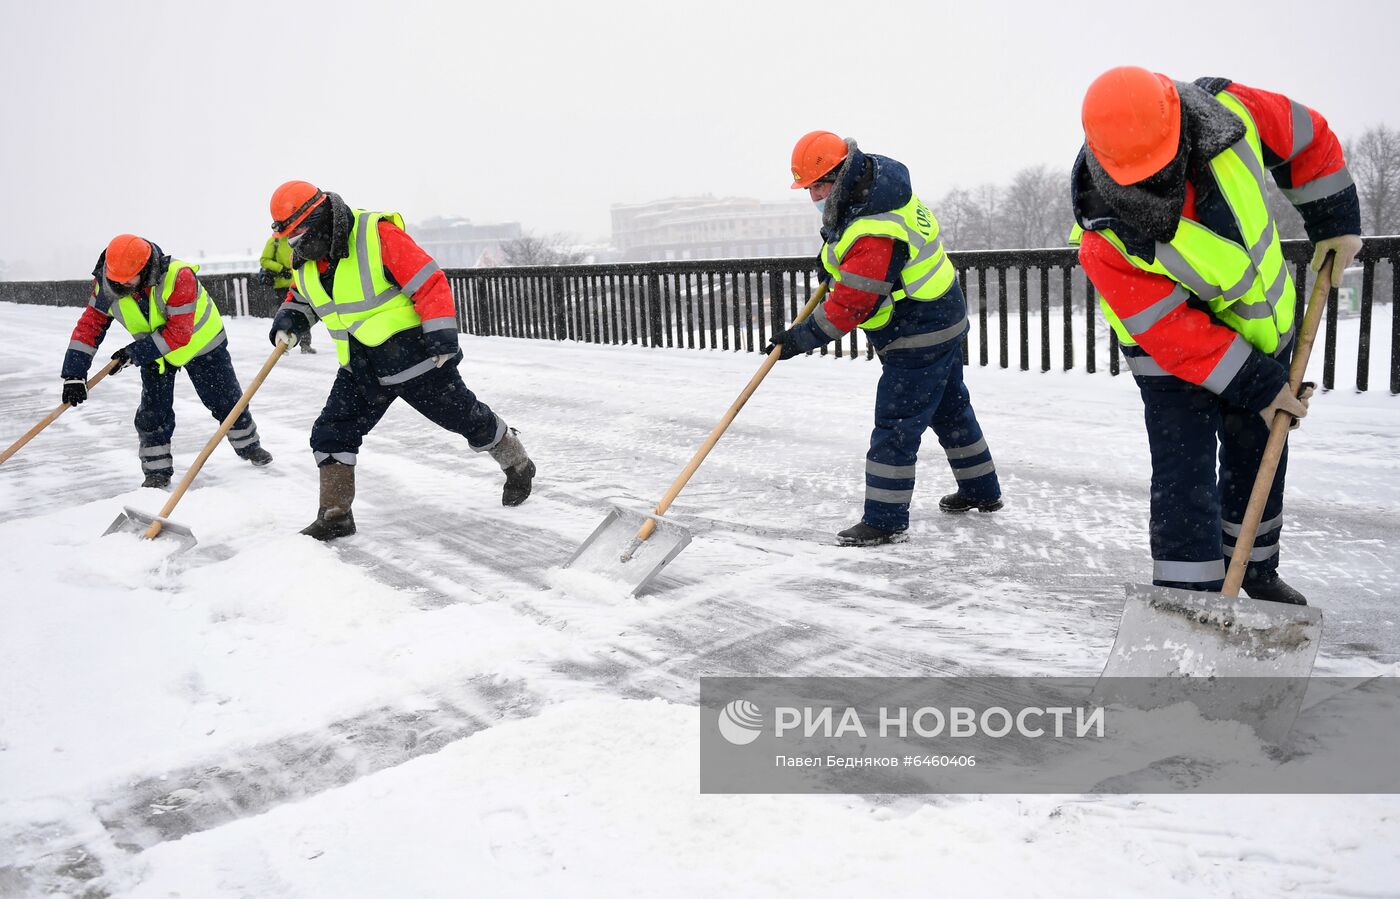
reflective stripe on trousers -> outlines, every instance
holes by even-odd
[[[1258,414],[1228,405],[1210,391],[1171,376],[1143,376],[1134,374],[1144,402],[1144,417],[1152,463],[1150,502],[1150,541],[1156,585],[1214,592],[1222,588],[1226,563],[1239,530],[1269,431]],[[1251,553],[1250,576],[1273,571],[1278,566],[1287,460],[1286,446],[1264,510],[1264,520]]]
[[[926,429],[932,428],[944,448],[959,491],[980,499],[1000,497],[1000,489],[991,455],[976,418],[963,377],[960,346],[950,342],[948,349],[921,365],[905,359],[905,354],[882,355],[883,368],[876,397],[875,422],[866,462],[865,478],[866,486],[863,521],[888,531],[907,528],[909,506],[914,493],[917,456]],[[927,355],[909,353],[921,362]]]
[[[374,374],[364,347],[352,342],[349,364],[339,369],[326,402],[312,429],[311,447],[319,464],[329,459],[352,465],[365,436],[372,431],[394,401],[401,398],[421,414],[441,427],[464,437],[472,449],[479,452],[489,450],[505,435],[505,423],[466,386],[454,362],[438,367],[430,365],[425,373],[386,387]]]
[[[153,365],[141,366],[142,394],[134,422],[141,442],[140,457],[144,473],[170,471],[174,465],[169,454],[176,423],[173,402],[176,382],[181,371],[186,373],[200,400],[215,421],[222,422],[241,398],[242,392],[227,349],[222,342],[178,368],[168,365],[162,373]],[[257,444],[256,429],[250,409],[245,408],[235,421],[231,432],[252,436],[251,440],[235,448],[241,455]]]

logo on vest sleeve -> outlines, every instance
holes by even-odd
[[[933,221],[932,216],[928,209],[921,203],[916,206],[915,216],[916,220],[921,230],[927,233],[932,231],[933,225]]]

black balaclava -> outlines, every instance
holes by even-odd
[[[311,225],[303,238],[293,245],[293,267],[300,267],[308,261],[330,260],[331,264],[348,257],[350,252],[349,240],[354,222],[353,212],[338,194],[326,191],[327,201],[316,208],[308,218]]]
[[[332,204],[329,198],[308,215],[305,221],[306,231],[296,238],[288,238],[294,253],[301,261],[325,259],[329,257],[332,243],[333,219]]]

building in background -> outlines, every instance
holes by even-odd
[[[708,197],[671,198],[637,205],[614,205],[611,210],[613,243],[619,261],[655,261],[813,255],[820,249],[820,216],[808,200],[768,202],[747,198],[716,198]]]
[[[473,224],[469,219],[456,217],[436,217],[417,224],[408,224],[407,231],[443,268],[488,267],[502,264],[501,243],[521,237],[523,232],[519,222],[484,225]],[[199,266],[203,274],[255,273],[259,268],[259,250],[246,249],[242,254],[233,253],[206,255],[203,250],[187,260]]]
[[[490,267],[502,264],[501,243],[521,238],[523,232],[519,222],[477,225],[464,217],[436,217],[408,226],[408,233],[444,268],[461,268]]]
[[[200,249],[195,255],[188,257],[180,257],[193,264],[198,266],[201,274],[227,274],[256,273],[259,268],[259,258],[261,247],[256,251],[247,248],[240,254],[207,255]]]

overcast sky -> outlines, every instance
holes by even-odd
[[[453,2],[322,0],[307,3],[1,0],[0,75],[4,82],[0,138],[0,257],[25,278],[83,278],[109,237],[127,230],[149,237],[178,257],[258,251],[269,230],[268,197],[280,182],[298,177],[339,192],[353,206],[402,212],[411,223],[435,215],[462,215],[479,222],[518,221],[536,233],[570,232],[584,240],[608,237],[610,205],[701,193],[787,200],[791,144],[809,129],[830,129],[910,165],[916,191],[931,202],[951,186],[1005,181],[1020,167],[1042,163],[1068,167],[1082,139],[1078,112],[1083,90],[1096,73],[1116,64],[1141,64],[1184,79],[1212,73],[1285,93],[1322,111],[1345,138],[1379,122],[1400,126],[1400,4],[1389,2],[1099,2],[715,2]]]

